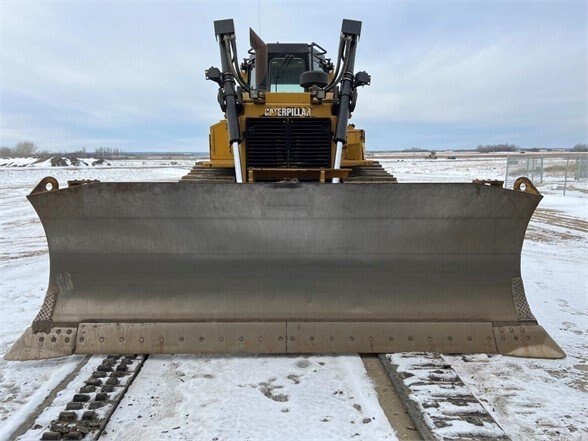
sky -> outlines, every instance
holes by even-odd
[[[300,1],[292,2],[262,1],[240,2],[204,1],[79,1],[0,1],[1,25],[1,146],[10,146],[27,139],[50,151],[70,151],[82,148],[111,147],[129,151],[208,151],[208,127],[224,117],[216,101],[217,85],[204,79],[204,69],[220,63],[212,20],[234,17],[240,58],[247,56],[249,26],[267,42],[317,42],[335,56],[342,18],[364,21],[355,67],[372,75],[372,85],[359,90],[358,104],[351,121],[366,131],[368,150],[433,149],[467,149],[482,144],[510,143],[525,147],[568,147],[588,141],[587,66],[588,48],[587,1],[500,1]]]

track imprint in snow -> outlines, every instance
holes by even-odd
[[[130,388],[110,422],[102,438],[106,440],[179,439],[257,440],[346,439],[396,440],[395,435],[378,403],[376,394],[359,356],[151,356],[145,363],[140,374]]]

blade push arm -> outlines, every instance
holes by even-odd
[[[370,84],[371,77],[365,72],[359,72],[354,76],[354,68],[357,44],[361,33],[361,22],[357,21],[344,19],[342,23],[340,51],[337,66],[342,65],[341,72],[335,71],[335,81],[326,87],[327,91],[337,86],[337,82],[340,81],[340,93],[335,93],[336,97],[333,103],[333,114],[337,116],[337,121],[334,135],[334,139],[337,144],[334,166],[335,169],[339,169],[341,165],[342,153],[343,144],[346,142],[348,121],[352,111],[354,110],[357,97],[357,87]],[[340,182],[337,178],[332,182]]]
[[[228,126],[229,141],[232,147],[234,160],[236,182],[241,183],[243,180],[241,165],[239,145],[242,139],[239,125],[238,116],[243,112],[243,103],[240,91],[236,86],[236,79],[242,87],[248,90],[247,86],[240,74],[239,70],[235,69],[234,62],[237,58],[236,49],[234,24],[232,19],[220,20],[214,22],[215,33],[219,43],[221,62],[221,71],[218,68],[212,67],[205,72],[206,78],[216,82],[219,86],[219,92],[218,97],[221,108],[225,113]]]

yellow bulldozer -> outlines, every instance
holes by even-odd
[[[218,84],[218,101],[225,117],[210,130],[210,160],[198,164],[178,182],[123,182],[71,181],[65,189],[51,176],[42,180],[28,197],[44,225],[50,254],[50,280],[43,306],[31,325],[6,355],[9,360],[39,359],[75,354],[128,353],[386,353],[404,351],[428,351],[446,353],[495,353],[525,357],[560,358],[565,354],[536,321],[527,302],[520,270],[520,255],[527,225],[541,197],[531,182],[521,177],[510,190],[499,182],[475,181],[471,183],[400,183],[377,162],[366,159],[364,132],[349,124],[361,87],[371,84],[368,73],[355,70],[355,57],[361,31],[360,21],[343,20],[338,50],[333,63],[319,44],[267,44],[251,30],[249,57],[239,64],[233,20],[218,20],[214,24],[222,66],[207,69],[206,78]]]

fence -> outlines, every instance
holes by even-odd
[[[509,156],[506,161],[505,188],[515,179],[520,176],[526,176],[533,182],[538,185],[547,184],[552,184],[553,188],[557,190],[561,189],[564,196],[568,189],[572,188],[576,189],[578,183],[584,184],[588,182],[588,156],[584,155],[580,156],[553,157],[555,156],[531,156],[527,157],[515,156]]]

